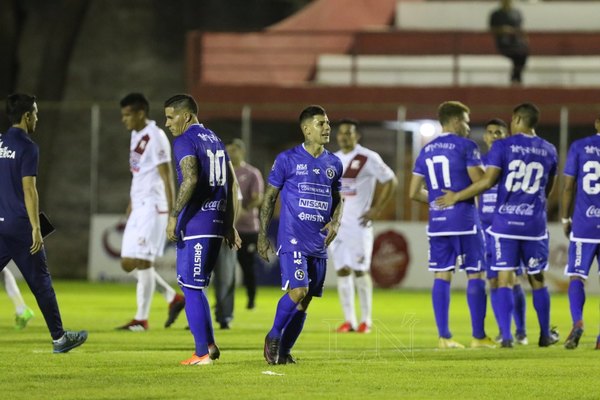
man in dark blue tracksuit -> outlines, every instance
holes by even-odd
[[[15,262],[35,297],[52,337],[54,353],[64,353],[84,343],[87,338],[87,331],[63,331],[60,313],[50,275],[48,271],[39,218],[39,202],[36,186],[39,152],[38,147],[31,139],[29,135],[35,131],[38,110],[35,97],[24,94],[13,94],[7,98],[6,111],[12,127],[4,134],[0,136],[0,272],[11,259]]]

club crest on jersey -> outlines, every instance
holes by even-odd
[[[299,269],[295,271],[294,275],[296,280],[301,281],[303,281],[305,277],[305,272],[303,270]]]
[[[350,169],[360,169],[361,163],[361,161],[357,159],[353,159],[350,165]]]
[[[335,172],[334,168],[330,167],[328,167],[326,171],[326,175],[329,179],[333,179],[335,176]]]

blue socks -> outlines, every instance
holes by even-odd
[[[268,334],[268,337],[272,339],[275,338],[281,338],[284,329],[292,319],[297,310],[297,303],[293,302],[287,293],[281,297],[278,303],[274,321],[272,328]]]
[[[512,340],[513,338],[511,332],[511,322],[514,305],[513,289],[509,287],[499,287],[496,292],[496,303],[498,324],[503,340]]]
[[[444,338],[451,338],[451,334],[449,330],[448,321],[450,297],[450,282],[440,279],[434,279],[432,291],[432,300],[435,318],[438,331],[439,337]]]
[[[296,310],[287,326],[285,328],[281,337],[281,340],[279,354],[280,358],[285,357],[290,354],[290,352],[296,341],[302,331],[307,315],[305,311]]]
[[[571,315],[573,323],[574,324],[579,321],[583,321],[583,309],[585,301],[584,281],[578,280],[571,280],[569,284],[568,293],[570,308]]]
[[[191,289],[182,287],[186,299],[185,308],[186,314],[190,329],[195,341],[195,354],[200,357],[208,354],[208,344],[214,344],[214,337],[209,304],[203,290]]]
[[[550,335],[550,298],[549,293],[547,287],[544,287],[540,289],[533,290],[533,304],[537,314],[540,327],[540,335],[546,337]]]
[[[483,279],[469,279],[467,287],[467,300],[471,315],[472,333],[473,338],[482,339],[486,337],[484,324],[486,313],[486,303],[487,299],[486,295],[485,282]]]
[[[516,327],[516,333],[522,335],[526,334],[525,318],[526,314],[526,303],[525,292],[520,284],[515,284],[513,287],[514,304],[514,308],[513,315]]]

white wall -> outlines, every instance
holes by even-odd
[[[443,1],[403,2],[399,1],[397,6],[396,19],[396,27],[400,29],[427,30],[447,30],[484,31],[488,29],[488,19],[491,11],[498,7],[499,2],[457,1]],[[530,31],[596,31],[600,29],[600,2],[588,2],[568,1],[556,2],[515,2],[515,7],[519,9],[523,16],[525,30]]]

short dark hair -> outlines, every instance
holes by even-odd
[[[492,118],[485,123],[485,127],[486,127],[490,125],[497,125],[505,128],[509,128],[508,127],[507,123],[503,120],[499,118]]]
[[[318,105],[312,105],[307,107],[300,113],[299,120],[300,125],[302,125],[305,120],[308,119],[312,119],[314,116],[319,115],[326,115],[325,109],[322,107]]]
[[[344,118],[340,120],[338,124],[339,125],[345,124],[352,125],[357,129],[358,129],[359,125],[359,121],[355,119],[348,118]]]
[[[177,110],[184,109],[191,112],[192,114],[197,115],[198,113],[198,106],[196,102],[192,96],[187,94],[176,94],[165,101],[164,108],[172,107]]]
[[[470,109],[464,104],[458,101],[447,101],[440,104],[438,108],[438,119],[441,125],[444,125],[449,122],[450,119],[454,117],[462,117],[463,112],[470,113]]]
[[[516,106],[513,110],[513,115],[517,115],[523,119],[525,125],[530,128],[535,128],[539,120],[540,112],[538,107],[532,103],[523,103]]]
[[[36,102],[36,98],[34,95],[30,95],[21,93],[16,93],[8,96],[6,102],[6,113],[11,124],[16,124],[20,123],[22,118],[25,113],[34,111],[34,103]]]
[[[148,116],[149,112],[149,102],[143,94],[139,93],[130,93],[120,100],[120,104],[121,108],[129,106],[135,111],[144,111]]]

